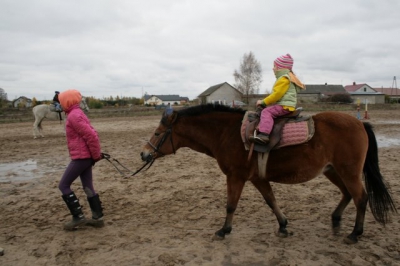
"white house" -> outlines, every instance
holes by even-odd
[[[12,106],[16,108],[21,107],[32,107],[32,100],[24,96],[22,96],[18,98],[12,102]]]
[[[188,98],[186,97],[181,97],[178,95],[151,95],[145,94],[144,97],[144,104],[151,105],[168,105],[168,102],[171,106],[176,105],[180,105],[181,103],[182,98]]]
[[[366,103],[371,104],[381,104],[385,103],[385,96],[383,93],[375,91],[375,90],[368,85],[364,83],[365,84],[356,84],[354,81],[352,85],[348,85],[344,87],[346,91],[350,94],[354,102]]]
[[[198,96],[198,97],[200,104],[215,103],[226,105],[228,105],[234,101],[242,101],[243,95],[242,93],[225,81],[224,83],[218,84],[210,87]]]

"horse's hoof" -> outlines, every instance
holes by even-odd
[[[216,241],[220,241],[225,239],[225,236],[220,236],[216,234],[214,234],[214,236],[212,238],[213,242],[215,240]]]
[[[294,235],[293,234],[292,232],[288,232],[286,229],[284,230],[279,229],[279,230],[275,232],[275,234],[277,237],[284,238]]]
[[[221,229],[217,231],[216,231],[212,239],[213,240],[223,240],[225,238],[225,234],[226,234],[224,230],[225,229]]]
[[[345,243],[348,244],[356,244],[358,242],[358,238],[355,236],[350,234],[350,235],[347,236],[344,240]]]
[[[339,235],[340,233],[340,227],[333,227],[332,229],[333,235]]]

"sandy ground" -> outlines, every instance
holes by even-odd
[[[384,227],[377,223],[368,209],[366,217],[364,234],[357,245],[345,245],[342,239],[351,232],[355,217],[355,209],[352,202],[344,213],[341,234],[335,237],[330,230],[330,215],[340,198],[339,190],[324,177],[319,177],[307,183],[296,185],[272,184],[279,205],[289,220],[288,228],[294,234],[287,238],[278,238],[274,233],[278,227],[276,219],[260,195],[249,182],[244,189],[234,220],[233,231],[222,241],[213,241],[212,237],[215,231],[221,228],[225,217],[226,193],[226,182],[214,159],[187,149],[180,149],[176,154],[158,160],[148,171],[131,178],[122,178],[112,165],[104,160],[96,164],[94,171],[95,187],[100,195],[104,207],[106,226],[100,229],[84,227],[72,232],[63,231],[62,225],[70,217],[57,186],[69,159],[62,128],[56,120],[43,122],[45,138],[33,140],[32,129],[33,121],[28,123],[0,124],[0,211],[1,215],[0,232],[0,248],[4,248],[4,255],[0,257],[0,265],[244,265],[400,265],[400,216],[394,215],[391,223]],[[160,116],[149,117],[101,118],[92,119],[92,123],[99,133],[103,150],[133,170],[143,165],[139,155],[142,147],[159,122]],[[380,146],[379,151],[381,171],[390,185],[396,206],[400,208],[400,180],[399,176],[400,134],[400,111],[370,111],[370,122],[374,125]],[[91,213],[79,181],[72,185],[87,215]]]

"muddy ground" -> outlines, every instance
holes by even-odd
[[[213,241],[212,237],[215,231],[221,228],[225,218],[226,190],[225,178],[214,159],[188,149],[180,149],[177,153],[158,160],[148,171],[131,178],[122,178],[112,165],[104,160],[97,163],[94,168],[95,187],[103,202],[106,226],[101,228],[84,227],[72,232],[63,231],[62,224],[70,218],[57,186],[69,160],[63,128],[57,121],[44,121],[45,138],[33,139],[32,130],[33,121],[0,125],[0,248],[4,248],[4,255],[0,257],[0,265],[245,265],[400,265],[400,215],[393,215],[391,223],[384,227],[376,222],[368,209],[366,217],[364,234],[357,245],[346,245],[342,239],[351,232],[355,217],[355,207],[351,203],[344,213],[341,234],[337,236],[332,234],[330,216],[340,198],[340,191],[324,177],[319,177],[307,183],[296,185],[272,184],[280,207],[289,220],[288,228],[294,234],[287,238],[278,238],[274,233],[278,227],[276,219],[260,195],[249,182],[244,189],[234,220],[233,231],[222,241]],[[139,153],[160,120],[159,114],[150,116],[94,118],[90,119],[100,136],[103,151],[110,154],[132,170],[142,166]],[[378,139],[381,171],[390,185],[395,205],[400,208],[400,178],[399,169],[400,147],[400,111],[375,110],[368,113]],[[85,213],[89,216],[89,207],[79,181],[75,182],[73,188],[80,199]]]

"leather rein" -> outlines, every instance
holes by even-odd
[[[166,155],[159,151],[161,147],[165,142],[172,132],[172,126],[171,126],[164,132],[163,132],[159,134],[163,134],[161,139],[160,140],[157,144],[157,145],[152,144],[149,140],[147,143],[151,148],[152,146],[153,151],[149,156],[144,165],[134,172],[129,169],[123,165],[116,159],[112,158],[109,154],[103,153],[103,158],[105,159],[112,164],[117,171],[123,176],[125,176],[125,175],[122,170],[118,167],[118,165],[123,168],[123,169],[132,173],[130,176],[134,176],[140,172],[147,166],[149,166],[144,170],[148,170],[151,167],[155,160],[156,159],[152,156],[156,153],[157,153],[161,156],[158,157],[162,157]],[[176,152],[173,142],[172,137],[170,137],[170,141],[173,151],[174,155]]]

